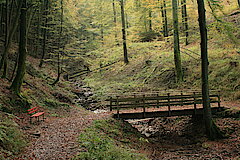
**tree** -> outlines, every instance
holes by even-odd
[[[173,16],[174,35],[174,56],[175,68],[177,80],[177,82],[182,82],[183,80],[183,75],[181,63],[180,48],[179,41],[179,37],[178,20],[178,11],[177,0],[172,0]]]
[[[20,18],[20,34],[19,51],[18,66],[16,75],[11,85],[10,89],[14,91],[17,95],[18,94],[20,93],[20,89],[22,84],[25,73],[26,64],[25,64],[27,53],[26,46],[27,48],[27,0],[22,0],[23,3],[22,4]]]
[[[210,103],[209,93],[208,74],[208,63],[209,65],[208,58],[207,40],[207,36],[206,19],[204,1],[202,0],[197,0],[198,5],[199,23],[201,38],[201,50],[202,70],[202,96],[203,100],[204,116],[205,125],[207,134],[210,139],[222,138],[222,135],[217,127],[213,121],[212,118]]]
[[[126,37],[125,22],[125,15],[124,8],[124,4],[123,0],[121,0],[120,3],[121,9],[121,13],[122,27],[122,36],[123,44],[124,58],[124,63],[127,64],[129,63],[127,49]]]
[[[63,15],[64,17],[63,13],[64,15],[63,11],[64,13],[63,8],[63,0],[61,0],[61,13],[60,26],[59,39],[58,43],[58,47],[57,62],[57,67],[58,65],[57,72],[57,77],[55,81],[54,81],[52,85],[54,85],[58,82],[59,82],[61,74],[62,70],[61,72],[61,68],[60,64],[61,66],[60,60],[61,54],[63,50],[61,41],[63,32]]]
[[[46,53],[46,48],[47,38],[47,34],[48,28],[47,30],[48,24],[48,14],[49,10],[48,12],[49,6],[49,0],[44,0],[44,3],[43,3],[45,7],[44,14],[45,21],[44,19],[43,35],[42,46],[43,46],[42,49],[42,53],[40,62],[39,67],[43,67],[42,66],[44,62],[44,60]]]
[[[117,16],[115,4],[115,0],[112,1],[113,11],[113,17],[114,29],[115,43],[118,44],[117,39],[117,34],[116,30],[117,24]]]
[[[164,37],[168,37],[168,22],[167,13],[166,6],[166,2],[167,1],[163,0],[161,5],[162,19],[163,27],[163,31]]]
[[[9,24],[8,8],[7,6],[8,4],[8,0],[6,0],[6,19],[5,33],[6,31],[5,38],[5,42],[3,54],[0,63],[0,70],[1,72],[2,68],[4,69],[2,78],[3,77],[4,78],[6,77],[7,63],[7,59],[9,51],[11,47],[13,37],[16,31],[18,26],[18,22],[20,15],[22,3],[22,0],[18,2],[18,6],[15,18],[13,19],[13,23],[10,27],[8,24]]]
[[[186,0],[181,0],[182,10],[182,16],[183,30],[185,34],[185,45],[188,45],[189,44],[188,39],[189,34],[188,29],[188,22],[187,11],[186,4]]]

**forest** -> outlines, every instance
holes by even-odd
[[[240,31],[240,0],[0,0],[0,159],[66,159],[97,160],[194,159],[240,159]]]

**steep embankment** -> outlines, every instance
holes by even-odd
[[[180,84],[176,84],[175,81],[174,62],[173,57],[172,45],[164,42],[153,42],[151,43],[137,43],[129,45],[129,51],[130,63],[127,65],[121,62],[115,63],[107,67],[94,71],[91,75],[86,77],[85,82],[91,87],[95,89],[99,96],[106,97],[110,93],[120,93],[135,91],[159,91],[167,89],[201,89],[201,64],[199,47],[197,43],[182,47],[182,62],[184,74],[184,82]],[[239,48],[226,48],[210,43],[209,56],[209,70],[210,68],[209,77],[210,89],[221,90],[221,94],[227,99],[236,100],[240,98],[240,73],[239,71],[240,67],[239,60],[240,62]],[[91,69],[98,68],[100,63],[104,63],[106,64],[118,61],[122,56],[120,47],[97,51],[90,53],[95,55],[93,59],[95,65]],[[101,57],[99,52],[104,53],[105,57]],[[99,57],[96,60],[95,57]]]
[[[84,110],[84,107],[88,109],[98,109],[99,107],[90,88],[86,86],[80,81],[69,82],[62,80],[54,86],[50,85],[53,81],[55,76],[55,72],[51,64],[47,64],[42,68],[38,68],[39,61],[31,57],[28,57],[27,70],[26,76],[22,88],[21,96],[18,96],[12,93],[8,88],[10,84],[6,79],[0,79],[1,84],[0,89],[0,159],[69,159],[75,157],[79,160],[81,156],[89,156],[84,154],[86,151],[84,144],[89,142],[85,140],[80,141],[82,146],[79,146],[78,136],[83,132],[83,134],[88,131],[84,131],[86,128],[91,126],[94,120],[107,119],[110,117],[110,113],[96,113]],[[110,139],[106,136],[102,136],[100,140],[101,143],[96,143],[95,150],[92,151],[107,152],[110,154],[107,147],[112,147],[111,156],[121,158],[121,156],[130,157],[135,157],[135,159],[142,159],[143,156],[136,154],[134,150],[129,149],[135,147],[123,147],[124,142],[120,141],[131,141],[126,138],[129,130],[127,132],[110,129],[114,127],[122,128],[123,124],[115,125],[114,122],[107,132],[117,132],[121,135],[127,134],[119,140]],[[38,122],[34,119],[33,124],[29,123],[29,116],[26,112],[27,108],[35,106],[39,106],[41,111],[45,112],[46,120]],[[139,142],[140,134],[136,137],[136,144]],[[138,131],[135,130],[130,133],[135,136]],[[96,136],[98,137],[100,131],[96,131]],[[100,133],[103,135],[107,135],[109,133]],[[19,117],[24,117],[22,121]],[[102,149],[103,144],[106,148]],[[97,155],[88,155],[92,157]],[[119,146],[115,146],[116,142]],[[105,124],[102,129],[104,129]]]

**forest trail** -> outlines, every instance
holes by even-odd
[[[84,111],[83,109],[75,108],[71,108],[68,112],[66,117],[49,117],[43,122],[38,125],[32,126],[31,130],[26,130],[28,137],[31,142],[27,148],[24,153],[19,159],[32,159],[36,160],[51,159],[51,160],[58,159],[70,159],[78,153],[80,149],[77,140],[78,135],[82,131],[87,127],[91,125],[94,120],[101,119],[109,115],[105,113],[96,114],[92,112]]]
[[[32,129],[26,130],[26,134],[31,142],[23,154],[18,159],[32,159],[36,160],[49,159],[53,160],[60,159],[71,159],[81,150],[77,141],[78,135],[87,127],[91,125],[94,120],[109,118],[112,112],[98,113],[99,114],[75,107],[63,112],[65,112],[63,117],[57,117],[47,116],[47,119],[39,124],[31,125]],[[200,159],[205,157],[209,158],[230,157],[237,157],[237,150],[239,146],[239,140],[236,140],[236,133],[239,133],[239,129],[232,133],[229,139],[220,140],[215,143],[213,142],[205,142],[212,147],[203,148],[200,143],[192,144],[192,138],[185,135],[193,134],[191,131],[191,125],[188,121],[189,118],[184,118],[182,123],[173,123],[173,121],[170,117],[170,123],[166,124],[160,121],[156,121],[157,126],[165,126],[156,133],[158,138],[152,136],[154,142],[148,144],[145,149],[149,151],[148,153],[151,159],[169,159],[176,158],[189,159],[193,158]],[[228,118],[219,121],[218,125],[225,131],[224,124],[232,124],[230,128],[239,128],[239,120],[232,120]],[[222,102],[223,106],[229,107],[231,106],[240,109],[240,102]],[[177,132],[183,132],[184,136],[177,134]],[[172,139],[178,140],[173,142]],[[227,151],[228,155],[223,151]],[[200,128],[197,125],[196,128]],[[34,133],[38,133],[35,136]],[[40,136],[37,135],[39,132]],[[232,156],[229,155],[231,152]],[[228,144],[230,145],[223,145]]]

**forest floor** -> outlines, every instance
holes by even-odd
[[[57,117],[47,117],[45,121],[38,122],[30,125],[29,122],[25,122],[20,125],[25,129],[25,135],[27,135],[30,142],[30,144],[19,158],[20,159],[32,159],[36,160],[51,159],[70,159],[76,155],[79,151],[79,145],[77,141],[77,137],[79,136],[80,132],[90,125],[95,120],[101,119],[109,117],[109,114],[104,113],[98,114],[91,112],[85,110],[78,107],[74,107],[67,110],[59,111],[58,115],[62,115]]]
[[[148,127],[157,129],[158,131],[148,138],[149,143],[141,148],[139,152],[147,154],[149,158],[154,160],[161,159],[240,159],[240,123],[239,118],[215,118],[216,122],[220,129],[225,132],[227,138],[215,141],[210,141],[204,136],[202,124],[200,123],[196,123],[189,117],[172,117],[168,118],[161,118],[148,121]],[[93,112],[87,111],[78,107],[74,107],[67,110],[59,110],[58,117],[48,116],[44,122],[37,123],[30,125],[28,122],[24,122],[20,125],[25,129],[25,133],[28,137],[30,144],[19,158],[20,159],[70,159],[76,155],[81,150],[77,141],[77,137],[85,128],[90,126],[94,120],[102,119],[106,119],[110,117],[112,113],[109,112],[97,114]],[[224,106],[237,108],[238,112],[240,109],[240,102],[223,102]],[[139,126],[133,126],[139,129]]]

